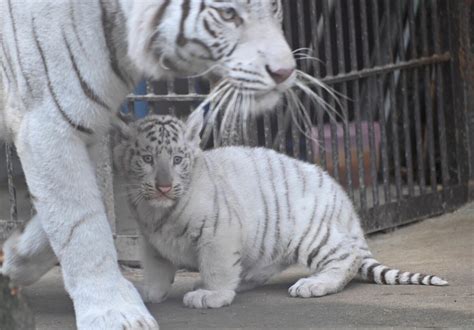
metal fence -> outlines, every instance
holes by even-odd
[[[286,109],[282,106],[275,115],[266,115],[252,123],[253,138],[249,144],[269,147],[307,161],[319,164],[344,185],[361,213],[364,228],[369,232],[390,228],[422,218],[453,210],[468,201],[471,167],[474,163],[470,153],[469,134],[474,135],[473,80],[474,43],[470,38],[474,33],[473,2],[468,0],[284,0],[285,10],[284,26],[288,40],[294,49],[309,48],[319,61],[302,59],[299,63],[301,69],[320,79],[343,96],[338,103],[323,90],[314,89],[328,104],[337,108],[339,116],[331,116],[321,108],[311,105],[302,95],[302,100],[312,121],[312,128],[309,134],[302,134],[294,123],[288,124]],[[179,116],[186,116],[204,99],[208,89],[207,83],[191,79],[163,82],[147,82],[145,93],[130,95],[127,103],[128,111],[135,114],[138,107],[144,107],[153,113],[169,113]],[[128,217],[122,207],[116,209],[117,219],[114,225],[123,259],[133,259],[130,254],[136,244],[135,228],[128,226]]]

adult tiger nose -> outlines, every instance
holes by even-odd
[[[266,69],[267,71],[274,81],[278,84],[280,84],[288,80],[295,71],[295,67],[289,68],[282,68],[275,70],[274,70],[268,65],[267,64]]]

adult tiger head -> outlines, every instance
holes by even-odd
[[[141,71],[147,75],[157,78],[179,74],[187,76],[206,73],[211,73],[222,79],[221,94],[246,96],[252,99],[252,107],[256,112],[274,108],[285,91],[295,83],[296,65],[291,49],[286,41],[281,27],[282,19],[282,5],[280,0],[157,0],[155,1],[135,1],[129,23],[129,54]]]

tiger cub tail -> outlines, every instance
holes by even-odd
[[[444,286],[448,285],[448,282],[437,276],[433,275],[427,275],[419,273],[406,272],[388,267],[380,263],[370,255],[367,255],[363,260],[358,272],[363,279],[373,283],[388,285],[425,285]]]

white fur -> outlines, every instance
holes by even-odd
[[[188,121],[187,128],[177,120],[166,128],[172,133],[179,132],[176,143],[159,137],[166,123],[174,119],[164,116],[153,116],[133,124],[131,135],[116,148],[116,160],[130,184],[128,188],[132,209],[136,212],[143,237],[149,243],[144,260],[145,278],[151,278],[160,269],[167,274],[152,284],[146,279],[144,290],[156,297],[166,297],[172,282],[168,276],[174,274],[175,267],[200,270],[202,280],[192,292],[186,294],[183,301],[186,306],[194,308],[215,308],[230,305],[236,293],[262,284],[292,264],[306,265],[313,274],[297,281],[289,290],[290,296],[306,298],[322,296],[338,292],[360,271],[366,279],[372,278],[377,283],[396,284],[395,277],[399,272],[377,263],[368,250],[359,219],[347,194],[328,174],[315,165],[307,164],[266,149],[238,147],[221,148],[203,152],[198,149],[196,141],[199,131],[200,114],[195,114]],[[165,173],[172,173],[173,190],[168,195],[174,202],[165,199],[153,188]],[[190,155],[178,165],[163,165],[162,160],[184,154]],[[139,165],[144,153],[154,157],[155,166]],[[410,274],[411,284],[417,284],[421,274]],[[439,285],[437,276],[430,284],[429,276],[424,276],[427,280],[421,284]],[[147,195],[142,195],[141,185],[147,185]],[[154,252],[158,257],[150,258]]]
[[[45,268],[28,278],[16,275],[37,265],[38,259],[48,255],[52,258],[43,265],[52,265],[55,260],[48,246],[48,242],[61,264],[66,288],[73,300],[79,329],[157,328],[157,324],[150,315],[135,289],[120,274],[111,233],[95,176],[90,149],[109,129],[111,118],[123,100],[143,74],[159,78],[173,76],[177,73],[167,69],[143,47],[144,41],[159,29],[160,37],[152,48],[174,56],[176,51],[176,37],[182,12],[181,8],[182,0],[172,0],[160,27],[147,25],[165,0],[134,1],[130,0],[111,1],[53,0],[6,0],[0,2],[0,70],[5,78],[6,108],[0,112],[0,116],[5,122],[9,134],[15,143],[38,214],[29,224],[24,236],[13,236],[5,247],[6,265],[1,272],[12,276],[21,285],[28,284],[41,275]],[[236,0],[226,6],[235,6],[248,21],[238,28],[228,24],[226,33],[236,42],[242,38],[245,51],[236,52],[233,57],[220,60],[220,74],[228,78],[240,60],[261,74],[265,82],[260,99],[264,101],[267,94],[275,104],[284,86],[276,86],[267,73],[264,64],[285,67],[294,64],[290,50],[266,0],[254,1],[246,6]],[[196,15],[196,1],[191,1],[192,9],[184,31],[188,39],[196,38],[209,41],[209,35],[204,35],[201,18]],[[217,61],[199,61],[195,59],[188,63],[177,63],[178,71],[199,73],[209,69]],[[15,248],[30,240],[36,241],[40,251],[28,251],[27,256],[33,265],[20,264]],[[194,43],[179,50],[187,57],[199,50]],[[85,134],[72,126],[94,131],[93,135]],[[252,36],[251,31],[270,31]],[[260,107],[268,107],[268,102],[261,102]],[[252,62],[247,62],[251,53]]]

